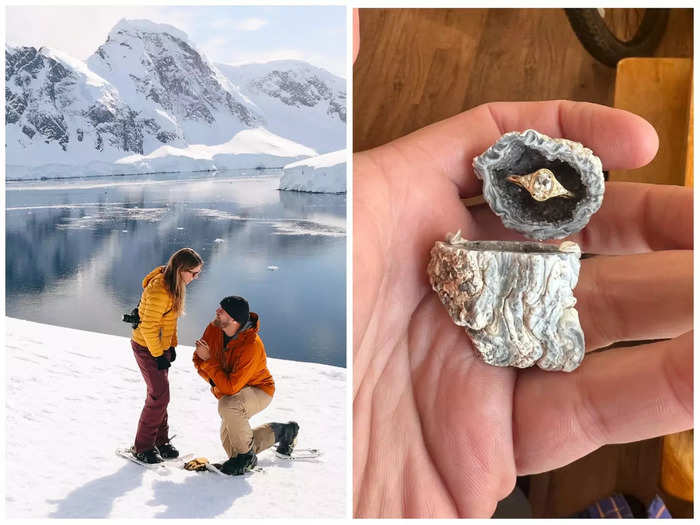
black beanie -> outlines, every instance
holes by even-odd
[[[248,322],[249,318],[249,305],[245,298],[237,296],[228,296],[221,300],[220,305],[227,313],[231,317],[242,326]]]

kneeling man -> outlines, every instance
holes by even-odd
[[[299,429],[297,422],[281,423],[270,423],[251,429],[248,419],[269,405],[275,392],[275,383],[266,365],[266,355],[264,345],[258,334],[259,318],[257,314],[249,311],[249,304],[243,297],[229,296],[222,300],[213,321],[208,325],[201,339],[197,341],[193,361],[198,372],[211,386],[211,391],[218,400],[218,411],[222,421],[220,435],[222,444],[229,458],[220,468],[227,474],[240,475],[253,468],[257,463],[256,454],[278,443],[277,452],[286,455],[291,455]]]

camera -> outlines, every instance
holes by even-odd
[[[130,323],[133,329],[136,329],[141,322],[138,310],[138,308],[134,308],[131,312],[123,314],[122,321],[128,323]]]

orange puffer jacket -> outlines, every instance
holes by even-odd
[[[161,355],[171,346],[177,346],[177,322],[178,316],[173,310],[173,298],[166,288],[163,273],[165,266],[158,266],[143,279],[143,291],[138,309],[141,322],[137,328],[132,331],[132,339],[141,346],[146,347],[155,358]]]
[[[208,325],[202,338],[207,342],[210,350],[210,358],[204,362],[195,352],[193,356],[193,362],[200,376],[209,382],[214,384],[211,390],[218,400],[225,395],[233,395],[246,386],[256,386],[272,397],[275,391],[275,383],[266,365],[266,353],[263,343],[258,334],[259,326],[259,316],[251,311],[248,328],[244,327],[228,344],[226,348],[223,347],[223,331],[212,323]]]

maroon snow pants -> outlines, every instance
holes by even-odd
[[[134,445],[135,451],[140,452],[151,449],[168,441],[167,407],[170,399],[168,376],[168,369],[158,370],[156,361],[147,349],[132,340],[131,344],[137,362],[147,386],[147,396],[140,418]],[[170,350],[166,350],[165,355],[170,358]]]

